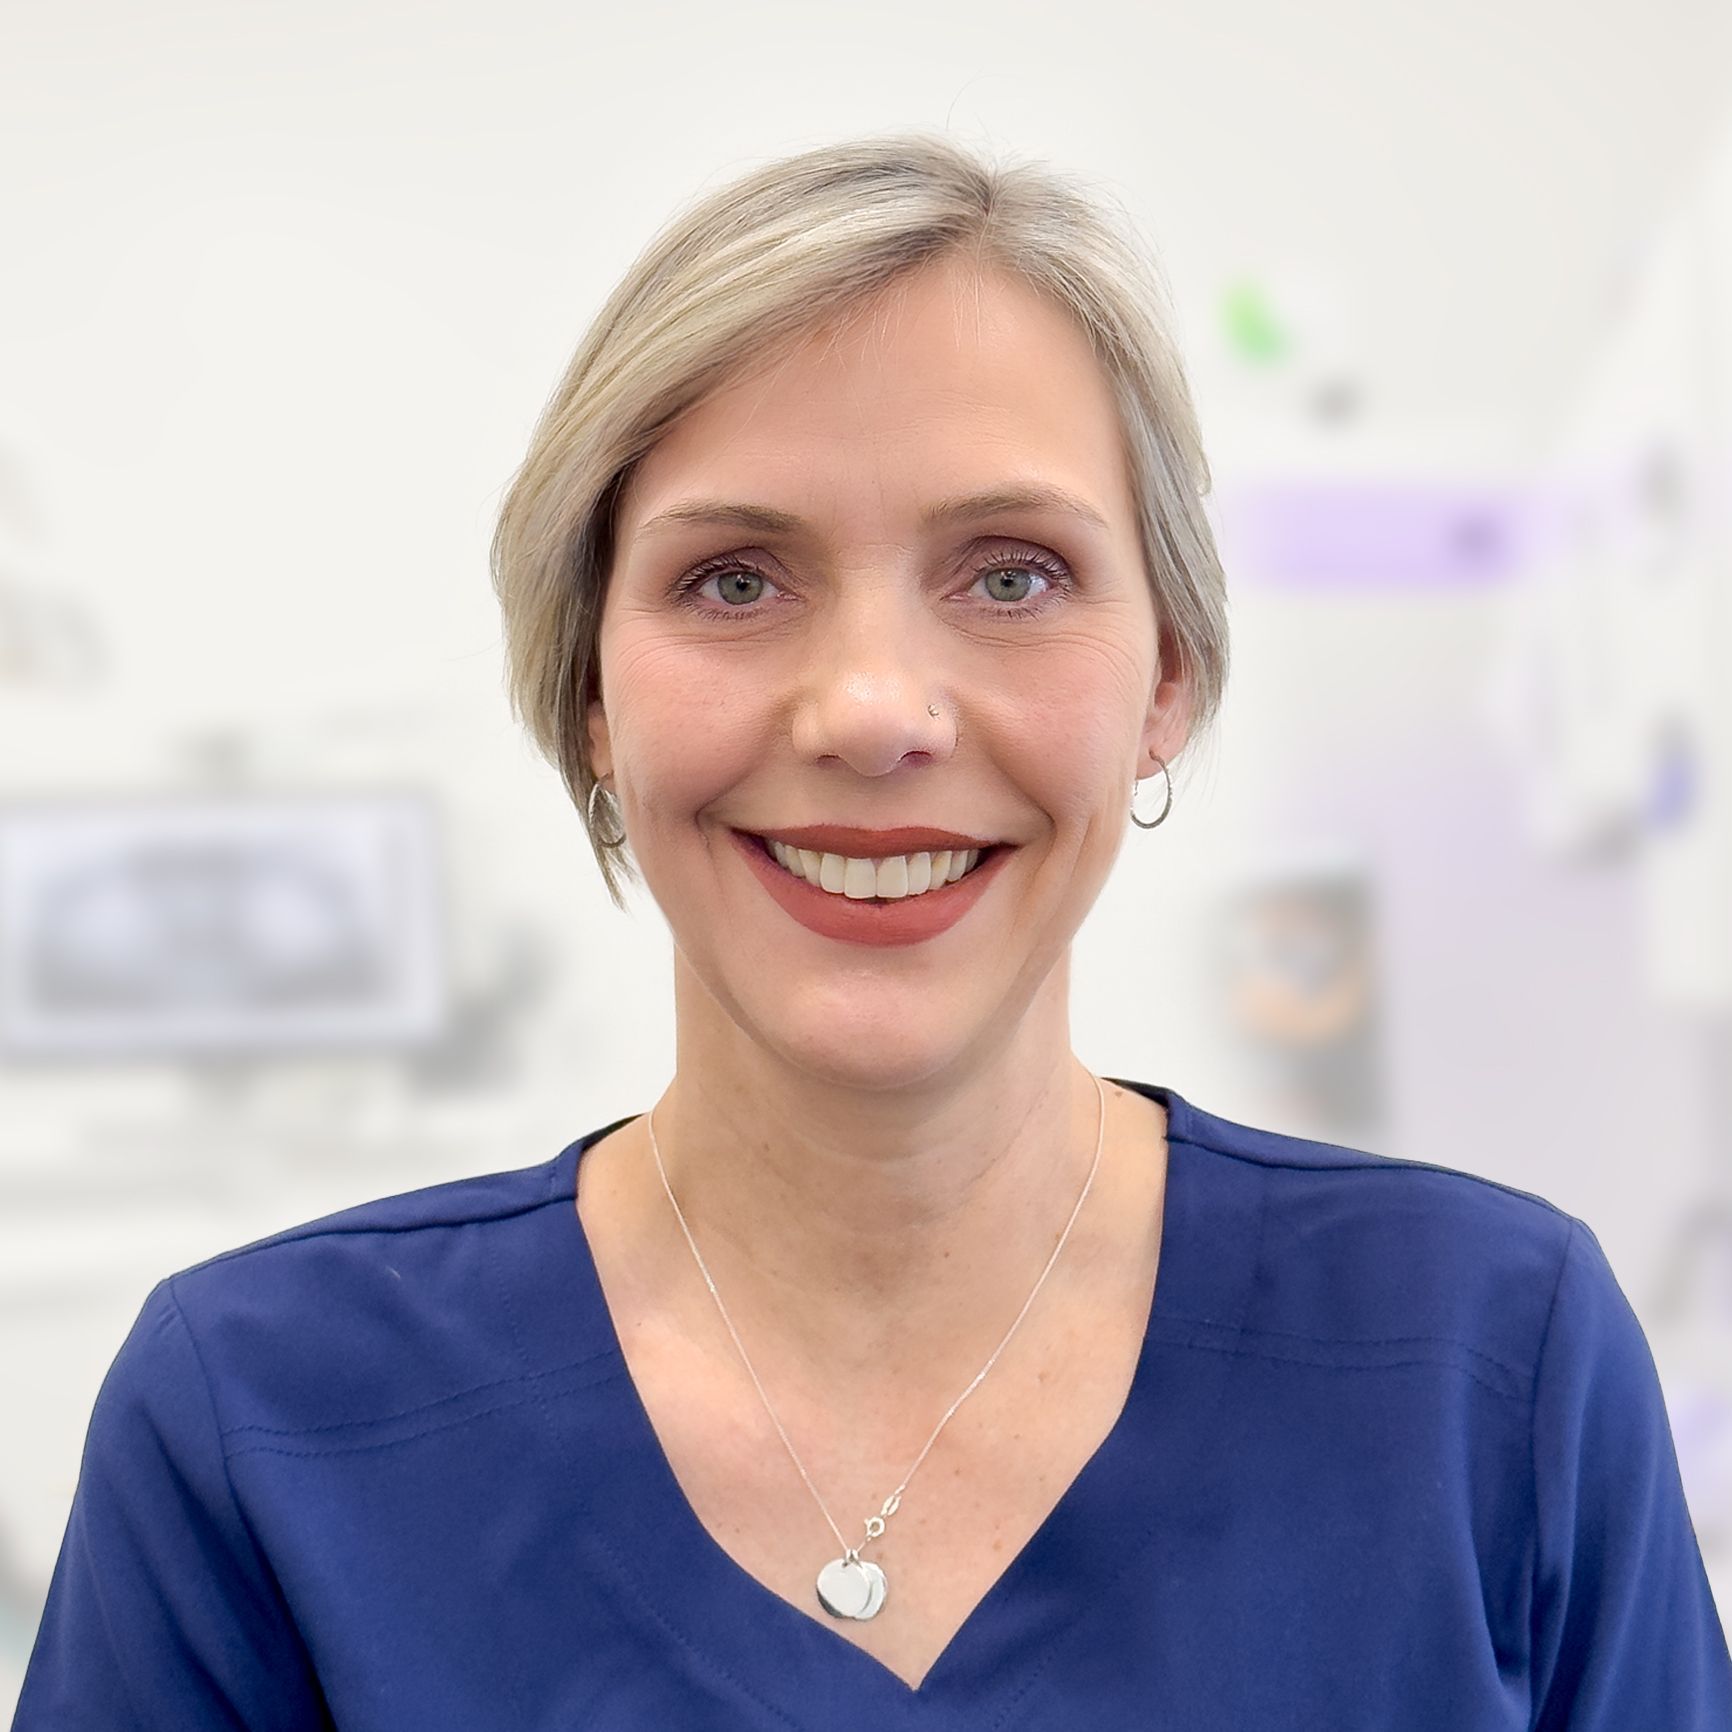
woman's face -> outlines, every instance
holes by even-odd
[[[1067,991],[1067,948],[1122,845],[1133,782],[1182,745],[1190,694],[1157,667],[1156,628],[1110,387],[1078,328],[1021,284],[944,264],[907,278],[870,313],[807,342],[691,410],[637,466],[620,501],[600,642],[600,697],[588,715],[593,768],[616,789],[633,852],[684,959],[733,1027],[806,1069],[869,1088],[913,1084],[980,1050],[999,1050],[1037,997]],[[910,895],[940,837],[799,837],[821,882],[808,883],[752,839],[821,826],[946,833],[994,844],[975,871],[942,890]],[[1015,491],[1050,497],[960,508],[969,496]],[[907,858],[878,872],[840,860]]]

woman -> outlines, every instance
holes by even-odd
[[[1732,1679],[1645,1340],[1590,1230],[1543,1200],[1467,1174],[1263,1132],[1212,1115],[1163,1085],[1095,1078],[1068,1042],[1068,947],[1127,835],[1168,817],[1173,763],[1212,723],[1227,667],[1222,578],[1201,504],[1208,474],[1151,262],[1081,190],[1036,166],[987,167],[941,136],[841,143],[768,166],[695,206],[658,237],[600,313],[537,429],[494,541],[515,706],[583,809],[609,891],[639,870],[676,939],[677,1069],[654,1109],[590,1132],[546,1163],[356,1207],[174,1274],[155,1289],[103,1387],[18,1726],[410,1729],[977,1727],[1701,1730],[1732,1726]]]

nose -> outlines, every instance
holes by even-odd
[[[812,639],[804,663],[793,729],[795,749],[811,760],[837,759],[864,776],[883,776],[908,761],[940,761],[953,751],[956,733],[939,642],[922,600],[909,597],[898,582],[888,579],[850,585],[848,595],[836,597]]]

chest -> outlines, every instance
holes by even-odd
[[[1093,1207],[1115,1230],[1072,1252],[1078,1276],[1067,1289],[1052,1282],[980,1379],[973,1381],[1003,1334],[985,1339],[951,1385],[923,1375],[918,1395],[893,1379],[875,1378],[871,1394],[846,1381],[828,1398],[804,1397],[753,1352],[775,1419],[733,1346],[700,1305],[700,1323],[672,1321],[665,1304],[643,1303],[630,1231],[620,1227],[606,1170],[596,1167],[578,1200],[629,1378],[683,1498],[708,1540],[762,1588],[875,1659],[914,1690],[1010,1568],[1049,1523],[1122,1420],[1145,1351],[1164,1234],[1166,1163],[1164,1121],[1150,1102],[1118,1102],[1115,1117]],[[817,1599],[816,1577],[850,1545],[886,1573],[884,1604],[870,1620],[836,1618]],[[868,1540],[864,1525],[901,1486],[900,1502],[878,1539]],[[659,1220],[666,1199],[652,1195],[652,1218]],[[906,1344],[911,1364],[922,1358],[918,1341]]]
[[[818,1494],[809,1489],[742,1365],[696,1361],[688,1348],[641,1328],[620,1338],[635,1386],[681,1492],[712,1541],[764,1588],[869,1654],[914,1689],[1019,1553],[1045,1524],[1123,1413],[1146,1329],[1154,1272],[1150,1268],[1124,1289],[1119,1304],[1051,1324],[1038,1343],[1015,1340],[945,1424],[911,1476],[909,1470],[967,1379],[948,1400],[895,1415],[810,1409],[771,1393],[778,1417]],[[817,1573],[842,1552],[824,1509],[847,1541],[884,1570],[887,1591],[879,1612],[868,1621],[833,1617],[816,1598]],[[906,1487],[880,1538],[867,1542],[864,1524],[905,1479]]]

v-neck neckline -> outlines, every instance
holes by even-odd
[[[1207,1138],[1206,1115],[1169,1087],[1107,1077],[1166,1108],[1167,1161],[1161,1247],[1149,1318],[1125,1403],[1112,1428],[914,1687],[873,1655],[781,1597],[737,1562],[703,1524],[678,1480],[630,1372],[580,1216],[568,1210],[576,1241],[576,1308],[588,1324],[596,1357],[611,1369],[591,1386],[591,1399],[612,1404],[598,1435],[614,1440],[616,1455],[580,1466],[594,1487],[594,1522],[585,1536],[594,1565],[624,1577],[630,1596],[696,1663],[793,1728],[943,1722],[945,1704],[972,1728],[1001,1727],[1054,1659],[1053,1649],[1092,1608],[1110,1607],[1115,1583],[1169,1522],[1182,1526],[1209,1469],[1209,1421],[1223,1394],[1232,1356],[1215,1344],[1235,1334],[1249,1296],[1260,1225],[1261,1191],[1242,1164],[1223,1157]],[[586,1150],[639,1114],[594,1130],[561,1153],[554,1176],[561,1195],[575,1199],[577,1166]],[[981,1719],[982,1704],[1005,1703],[1003,1718]]]

